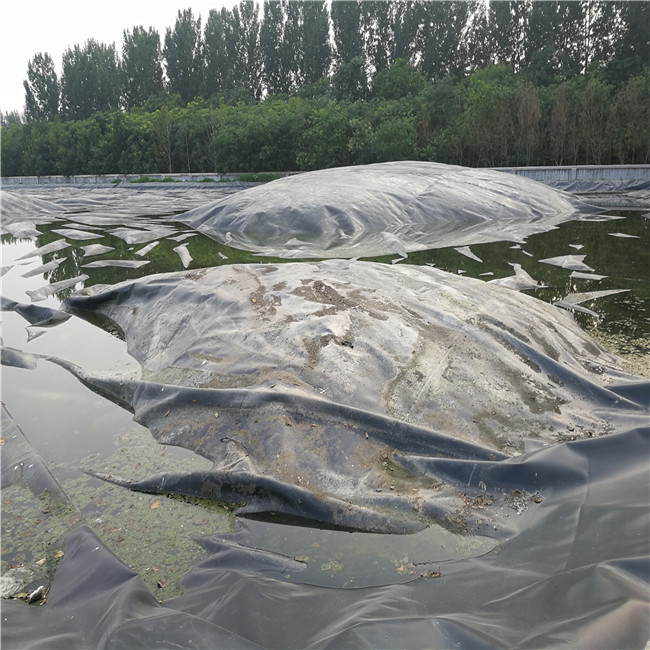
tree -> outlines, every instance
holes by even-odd
[[[516,132],[514,116],[514,103],[517,92],[518,79],[511,67],[504,65],[495,65],[475,71],[470,77],[468,86],[467,103],[464,120],[467,128],[468,144],[474,152],[474,164],[484,166],[510,165],[512,161]]]
[[[381,121],[373,131],[370,141],[370,162],[382,162],[400,160],[409,160],[417,158],[415,118],[411,115],[395,117]]]
[[[290,55],[285,38],[285,21],[287,20],[288,4],[287,0],[265,0],[263,7],[263,18],[260,30],[260,51],[263,63],[263,81],[268,93],[272,95],[283,93],[289,93],[291,88],[291,66]]]
[[[368,80],[363,59],[358,55],[348,62],[340,64],[336,72],[332,77],[331,86],[332,94],[336,100],[341,100],[358,101],[366,98],[368,91]]]
[[[25,121],[50,120],[57,115],[59,110],[60,92],[59,83],[52,58],[49,54],[38,53],[28,62],[28,79],[23,82],[25,90]]]
[[[165,105],[156,114],[154,120],[154,126],[158,148],[158,154],[163,163],[165,172],[173,173],[172,156],[172,146],[174,130],[170,112]]]
[[[241,0],[241,2],[230,11],[222,9],[226,55],[232,69],[232,88],[240,90],[253,100],[257,100],[261,97],[262,89],[262,59],[260,51],[260,25],[258,15],[258,6],[251,0]]]
[[[542,112],[540,96],[537,87],[529,83],[517,89],[514,99],[514,112],[513,119],[515,127],[515,145],[517,149],[517,164],[532,165],[538,159],[538,152],[542,137]]]
[[[460,53],[464,63],[464,73],[473,72],[495,63],[494,53],[489,21],[490,13],[490,5],[480,0],[467,0],[467,18],[461,32],[459,41],[461,49]]]
[[[418,95],[424,88],[427,82],[424,76],[413,66],[403,59],[398,59],[393,64],[377,73],[373,79],[372,84],[372,96],[378,98],[393,100]]]
[[[250,89],[253,99],[260,100],[262,90],[261,56],[259,46],[259,36],[260,26],[258,5],[251,0],[241,0],[239,6],[241,47],[240,51],[241,71],[242,75],[240,85],[244,88]]]
[[[356,117],[353,113],[353,105],[346,102],[329,101],[329,103],[315,110],[312,115],[307,126],[301,134],[298,157],[298,162],[300,169],[307,170],[334,167],[351,164],[355,162],[349,148],[349,143],[352,133],[351,123]]]
[[[151,27],[146,32],[143,26],[133,27],[132,33],[125,29],[124,36],[121,66],[123,82],[123,94],[124,104],[127,109],[143,105],[149,98],[163,91],[163,80],[162,59],[160,37],[157,31]]]
[[[101,44],[90,38],[81,49],[77,44],[73,49],[68,48],[63,56],[61,87],[61,112],[66,119],[79,120],[86,119],[96,112],[118,109],[120,101],[120,77],[117,57],[114,44],[109,45]]]
[[[300,76],[300,85],[316,83],[328,74],[332,56],[329,40],[329,21],[326,3],[321,0],[308,0],[303,3],[302,40],[302,72]]]
[[[393,25],[397,18],[398,13],[402,7],[403,3],[367,0],[362,3],[362,17],[364,29],[366,36],[366,54],[369,66],[376,73],[384,69],[394,61],[395,43],[395,38]]]
[[[203,95],[208,98],[233,88],[234,82],[232,71],[232,64],[228,56],[226,37],[226,23],[231,15],[224,7],[221,11],[210,10],[204,33],[204,55],[205,63]]]
[[[639,163],[650,158],[650,104],[648,100],[650,93],[650,68],[646,73],[629,78],[626,83],[617,89],[611,107],[611,115],[613,147],[617,164]]]
[[[460,135],[461,130],[459,126],[464,118],[467,90],[464,84],[455,82],[449,78],[434,81],[426,86],[420,94],[414,100],[418,141],[418,145],[425,159],[448,163],[463,164],[463,146],[464,142]]]
[[[270,94],[284,94],[293,93],[305,85],[311,85],[328,75],[331,58],[331,50],[329,42],[329,21],[326,3],[321,0],[266,0],[264,4],[264,16],[260,31],[260,51],[263,61],[265,87]]]
[[[362,31],[362,3],[357,0],[332,0],[330,11],[331,15],[336,53],[337,64],[348,63],[359,56],[363,62],[364,53],[364,45]]]
[[[488,32],[487,36],[492,62],[505,64],[510,66],[517,72],[525,66],[525,46],[531,9],[532,0],[512,0],[491,3],[487,23]]]
[[[578,129],[579,113],[579,97],[581,92],[582,82],[581,77],[562,83],[555,88],[552,101],[549,129],[549,137],[553,162],[557,165],[575,164],[579,163],[579,155],[580,145]]]
[[[615,58],[609,64],[609,72],[611,80],[619,82],[639,73],[650,61],[650,22],[650,2],[625,2],[620,5],[621,34],[616,44]]]
[[[10,127],[14,125],[21,125],[23,121],[21,115],[18,111],[14,111],[4,112],[0,111],[0,126],[5,127]]]
[[[582,0],[581,5],[583,12],[581,43],[581,58],[582,72],[603,67],[613,58],[615,50],[615,43],[620,37],[622,31],[622,24],[619,13],[619,3],[600,0]]]
[[[597,78],[590,78],[586,84],[581,97],[581,118],[579,123],[585,154],[585,164],[603,164],[609,159],[610,139],[610,126],[608,122],[610,111],[612,87]]]
[[[201,17],[195,19],[191,9],[179,10],[174,29],[167,28],[163,52],[170,93],[178,93],[184,103],[188,103],[199,94],[201,87],[201,77],[203,68],[201,30]]]
[[[416,48],[421,54],[419,66],[423,73],[430,79],[440,79],[450,76],[459,76],[465,72],[465,62],[461,45],[461,34],[468,20],[467,11],[467,2],[432,2],[422,4],[413,8],[414,15],[417,22],[417,30],[415,34]]]
[[[563,0],[550,0],[543,2],[533,2],[529,19],[524,51],[524,57],[529,76],[538,83],[549,83],[566,80],[580,73],[580,34],[582,27],[582,10],[580,3]]]

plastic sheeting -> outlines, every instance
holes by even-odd
[[[86,526],[70,535],[46,603],[39,609],[11,601],[3,605],[3,647],[219,648],[250,647],[306,648],[557,647],[644,647],[649,623],[648,562],[649,382],[616,370],[616,360],[598,347],[563,312],[520,293],[427,268],[333,261],[322,263],[235,266],[154,276],[109,287],[89,289],[68,300],[68,309],[108,316],[122,328],[132,354],[142,363],[146,381],[129,381],[93,376],[61,360],[53,359],[95,390],[130,409],[162,443],[186,446],[215,461],[210,472],[105,478],[137,490],[202,494],[240,503],[240,513],[272,510],[362,530],[405,532],[441,525],[498,540],[498,548],[479,557],[439,562],[435,546],[410,583],[355,589],[332,589],[285,579],[287,573],[299,573],[301,561],[251,549],[246,524],[234,534],[202,538],[211,556],[185,575],[185,595],[161,604]]]
[[[98,394],[130,410],[160,443],[185,447],[212,460],[211,470],[145,475],[136,463],[120,477],[100,475],[120,489],[196,494],[234,503],[239,515],[235,534],[201,537],[209,556],[184,576],[185,595],[160,603],[138,575],[114,555],[90,528],[74,523],[42,606],[4,600],[2,607],[2,641],[4,648],[230,648],[645,647],[649,632],[649,381],[619,370],[616,358],[600,349],[562,310],[505,288],[423,267],[333,260],[321,263],[233,266],[156,275],[112,286],[92,287],[69,299],[65,307],[94,321],[105,315],[118,325],[144,373],[138,381],[113,372],[90,373],[63,359],[4,348],[1,363],[25,369],[26,377],[42,364],[57,363]],[[252,519],[271,512],[297,516],[303,525],[335,525],[344,530],[403,534],[399,537],[349,532],[350,544],[373,554],[373,538],[405,540],[431,534],[431,542],[406,575],[354,589],[318,586],[308,559],[259,550]],[[515,196],[522,180],[503,176],[503,202],[513,219],[490,224],[494,196],[502,185],[476,184],[474,173],[463,174],[445,209],[480,198],[483,224],[455,211],[433,239],[455,246],[470,245],[467,235],[522,241],[531,225],[540,230],[582,213],[571,199],[532,183],[529,196]],[[3,408],[3,483],[25,482],[35,494],[59,491],[46,466]],[[121,204],[125,193],[111,189],[92,205],[107,214],[74,214],[78,223],[122,226],[130,239],[135,214],[170,212],[181,203],[170,198],[164,211],[140,191],[134,213]],[[55,192],[57,202],[32,208],[25,202],[14,206],[14,232],[30,232],[34,225],[68,218],[85,204],[80,194],[68,203]],[[379,223],[354,203],[369,226],[360,239],[399,255],[411,246],[401,227]],[[69,315],[48,307],[5,299],[1,307],[40,327],[61,323]],[[494,549],[473,557],[441,550],[438,531]],[[539,284],[516,265],[507,283],[518,289]],[[355,236],[343,230],[333,240],[338,256]],[[62,239],[22,258],[63,250]],[[389,183],[380,183],[382,205],[390,209]],[[565,298],[574,308],[589,293]],[[400,201],[405,200],[404,174],[399,174]],[[289,253],[310,247],[298,242]],[[405,175],[418,185],[418,173]]]
[[[429,268],[335,261],[327,263],[234,266],[151,277],[100,290],[91,288],[68,300],[68,307],[96,312],[112,319],[124,332],[130,353],[143,364],[148,382],[110,382],[80,375],[82,380],[129,406],[160,442],[187,447],[215,462],[214,472],[188,476],[171,474],[137,480],[110,478],[134,489],[202,495],[243,504],[242,512],[277,511],[351,528],[381,532],[411,532],[435,519],[450,518],[458,502],[444,508],[436,497],[444,486],[431,487],[441,457],[481,461],[504,457],[559,440],[570,430],[588,438],[626,429],[631,419],[647,417],[647,404],[624,397],[627,383],[615,366],[615,359],[600,349],[558,310],[535,299]]]
[[[214,554],[184,577],[185,596],[160,604],[144,586],[139,576],[122,564],[87,527],[70,536],[46,605],[32,609],[14,601],[3,603],[3,648],[98,648],[459,648],[511,647],[644,648],[649,626],[647,539],[648,519],[647,432],[633,431],[624,434],[554,446],[514,462],[485,464],[483,477],[498,480],[502,489],[518,489],[535,476],[544,486],[544,501],[518,516],[510,509],[517,530],[498,549],[480,557],[435,565],[440,576],[417,577],[409,584],[346,590],[286,582],[284,575],[294,562],[246,548],[246,530],[233,538],[202,540]]]
[[[288,258],[370,257],[397,253],[403,257],[407,252],[452,246],[468,245],[501,240],[520,242],[528,235],[548,230],[593,208],[569,195],[525,178],[494,171],[473,169],[435,163],[402,161],[316,171],[289,177],[227,197],[188,212],[179,219],[223,244],[269,256]]]

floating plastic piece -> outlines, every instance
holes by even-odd
[[[579,279],[593,280],[598,281],[609,276],[587,273],[577,271],[573,271],[569,277]]]
[[[32,325],[40,327],[46,327],[58,324],[64,322],[70,318],[70,314],[64,312],[53,308],[39,306],[32,304],[24,304],[2,297],[1,300],[1,311],[13,311],[19,314]]]
[[[472,252],[468,246],[464,246],[466,247],[458,247],[453,250],[455,250],[459,253],[469,258],[482,263],[483,260],[481,259]]]
[[[174,228],[164,226],[160,226],[150,230],[139,230],[127,228],[119,228],[111,230],[108,234],[121,238],[128,244],[135,244],[151,242],[151,241],[169,236],[177,232]]]
[[[23,274],[21,277],[26,278],[32,277],[41,274],[43,274],[55,269],[63,262],[68,258],[63,256],[62,258],[58,258],[51,261],[34,269]]]
[[[42,234],[35,226],[34,222],[28,221],[19,221],[21,222],[7,223],[2,224],[2,229],[17,239],[24,239],[36,237]]]
[[[624,219],[625,217],[621,216],[602,214],[591,214],[589,215],[582,215],[576,218],[576,220],[581,221],[585,221],[604,222]]]
[[[564,299],[553,303],[556,306],[572,311],[578,311],[592,316],[596,318],[600,318],[599,314],[587,308],[579,306],[583,303],[589,301],[594,300],[613,295],[629,292],[629,289],[621,289],[617,290],[606,290],[587,292],[575,293],[567,295]]]
[[[582,262],[585,259],[586,255],[565,255],[556,257],[539,260],[538,262],[552,265],[571,270],[578,271],[591,272],[595,270]]]
[[[618,238],[622,238],[639,239],[640,237],[636,235],[626,234],[628,233],[613,232],[615,233],[607,233],[611,236]]]
[[[55,229],[52,231],[64,236],[69,239],[78,240],[85,240],[96,239],[104,236],[101,234],[89,232],[84,230],[68,228],[61,228],[59,229]]]
[[[555,301],[553,305],[567,310],[567,311],[584,313],[593,317],[597,319],[601,318],[600,314],[589,309],[568,301]]]
[[[179,255],[184,268],[187,268],[193,260],[186,245],[181,245],[172,249]]]
[[[90,244],[92,245],[83,246],[82,249],[84,253],[84,257],[88,257],[96,255],[100,255],[115,250],[114,247],[104,245],[100,244]]]
[[[184,233],[176,236],[170,237],[169,238],[169,239],[180,243],[181,242],[193,237],[197,236],[198,233]]]
[[[89,278],[89,275],[82,274],[75,277],[46,285],[38,289],[31,291],[26,291],[27,294],[33,302],[41,301],[58,292],[73,287]]]
[[[43,256],[47,254],[59,251],[70,246],[70,244],[63,239],[60,239],[40,247],[20,257],[19,257],[17,261],[28,259],[32,257],[39,256]]]
[[[137,251],[135,251],[135,254],[139,256],[143,256],[145,255],[156,247],[160,242],[159,241],[155,241],[149,244],[148,244],[141,249]]]
[[[521,291],[536,289],[546,287],[533,278],[522,268],[520,264],[514,263],[510,263],[514,271],[514,275],[489,281],[489,283],[506,288]]]
[[[630,291],[629,289],[615,289],[613,290],[606,290],[587,292],[576,293],[570,294],[564,298],[564,302],[574,305],[593,300],[622,293],[626,293]]]
[[[82,268],[99,268],[110,267],[133,268],[140,268],[150,263],[149,260],[144,260],[140,261],[136,260],[98,260],[82,265]]]

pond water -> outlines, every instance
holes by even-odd
[[[84,473],[85,468],[114,475],[151,475],[172,465],[180,470],[208,469],[212,463],[185,449],[157,444],[126,410],[94,393],[59,366],[40,360],[35,370],[2,366],[2,402],[69,498],[70,508],[62,514],[15,485],[2,490],[2,571],[47,559],[40,566],[45,573],[68,530],[84,521],[124,563],[138,572],[161,601],[181,594],[180,577],[208,553],[195,541],[199,536],[235,530],[236,523],[228,504],[131,492]],[[232,192],[234,188],[179,190],[174,194],[168,188],[144,192],[126,191],[106,206],[99,190],[69,192],[69,211],[51,221],[44,217],[34,225],[39,233],[5,232],[2,236],[2,296],[11,300],[58,308],[62,300],[83,286],[109,284],[158,273],[249,262],[281,262],[224,246],[175,220],[177,214],[213,199],[218,192]],[[598,297],[593,294],[577,302],[576,321],[607,348],[621,357],[623,365],[635,374],[650,377],[650,220],[644,211],[609,211],[603,216],[565,223],[548,232],[529,236],[524,243],[500,242],[472,246],[470,250],[446,248],[375,259],[384,263],[427,265],[488,281],[514,276],[515,264],[541,286],[525,292],[547,302],[561,302],[574,293],[619,291]],[[423,564],[434,575],[435,563],[483,554],[497,545],[495,539],[463,536],[435,526],[412,536],[373,535],[315,528],[277,517],[251,518],[246,522],[248,542],[260,549],[293,557],[306,568],[298,574],[288,568],[285,578],[311,584],[350,587],[408,582],[421,574]],[[90,323],[75,316],[53,327],[30,326],[17,312],[5,311],[2,316],[3,345],[33,353],[62,357],[91,372],[130,378],[142,373],[115,327],[107,322]],[[64,240],[65,248],[30,256],[35,250]],[[59,200],[66,198],[66,188],[55,188],[50,197]],[[563,266],[541,261],[572,255]],[[46,199],[49,192],[39,189],[38,196]],[[589,268],[576,273],[580,261]]]

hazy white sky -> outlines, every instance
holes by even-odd
[[[63,51],[77,44],[82,45],[89,37],[106,44],[115,43],[119,53],[123,39],[123,31],[141,25],[146,28],[153,27],[160,33],[162,43],[167,27],[173,28],[179,10],[191,8],[196,16],[200,15],[204,27],[210,9],[238,4],[237,0],[107,0],[99,2],[84,0],[3,0],[0,4],[0,108],[3,112],[16,111],[22,112],[24,108],[24,93],[23,82],[26,78],[28,61],[38,52],[47,53],[53,58],[60,76]]]

